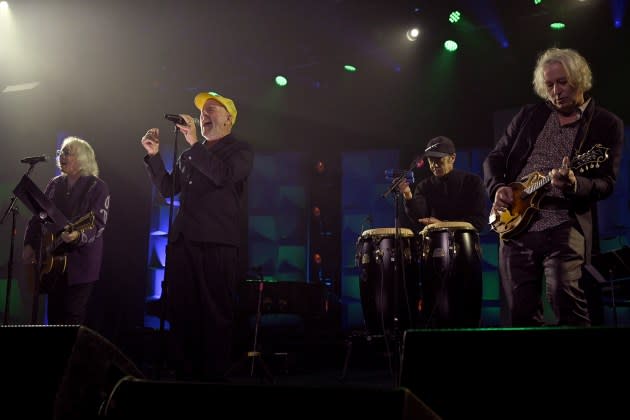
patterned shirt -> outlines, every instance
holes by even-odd
[[[552,169],[561,167],[564,155],[570,157],[581,119],[581,111],[576,122],[561,126],[556,112],[552,112],[537,139],[532,152],[529,157],[526,164],[519,175],[518,179],[522,179],[536,170],[546,176]],[[529,232],[542,231],[562,224],[571,220],[568,209],[548,209],[540,208],[529,227]],[[561,190],[549,184],[543,187],[545,196],[562,199],[564,196]]]

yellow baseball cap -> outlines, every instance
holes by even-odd
[[[201,92],[196,95],[194,99],[194,103],[196,107],[201,111],[203,107],[207,100],[211,99],[216,101],[223,105],[232,117],[232,125],[234,125],[236,121],[237,114],[237,110],[233,100],[230,99],[217,94],[213,92]]]

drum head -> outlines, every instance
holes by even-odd
[[[396,233],[396,228],[376,228],[374,229],[369,229],[364,231],[361,235],[362,238],[381,237],[394,237]],[[399,228],[400,237],[413,237],[414,235],[412,230],[405,228]]]
[[[473,225],[467,222],[459,221],[449,221],[445,222],[440,222],[428,225],[420,232],[423,236],[433,231],[446,229],[463,230],[476,230]]]

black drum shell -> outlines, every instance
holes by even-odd
[[[419,286],[418,247],[418,238],[408,231],[405,235],[398,237],[399,247],[395,247],[396,237],[392,234],[373,234],[360,236],[357,241],[356,256],[356,263],[360,269],[359,282],[361,300],[366,329],[369,334],[383,334],[397,329],[401,331],[415,326],[415,321],[418,317]],[[401,263],[396,264],[396,249],[400,250]]]
[[[420,276],[422,296],[421,321],[423,327],[446,328],[472,328],[480,326],[482,299],[482,260],[479,236],[478,232],[472,227],[430,227],[421,233],[422,240],[420,266]]]

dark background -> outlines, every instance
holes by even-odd
[[[103,178],[110,186],[112,207],[106,234],[105,262],[91,317],[100,331],[111,336],[124,327],[142,323],[146,282],[148,239],[153,194],[143,167],[140,137],[149,127],[160,127],[164,144],[172,141],[171,125],[161,117],[166,113],[197,113],[191,100],[198,91],[214,90],[234,99],[239,111],[235,133],[252,144],[257,152],[296,151],[312,154],[398,147],[405,163],[433,136],[446,135],[454,139],[460,148],[489,148],[496,139],[494,120],[502,112],[536,100],[530,82],[537,54],[550,46],[575,48],[589,59],[594,75],[593,94],[597,102],[629,121],[626,80],[630,70],[628,25],[615,29],[612,13],[626,2],[601,0],[546,0],[536,7],[532,1],[420,1],[324,0],[110,1],[27,1],[11,2],[13,19],[11,31],[0,24],[0,87],[38,80],[35,90],[0,93],[0,202],[5,210],[13,188],[28,167],[18,162],[22,157],[43,154],[53,156],[58,141],[69,134],[85,138],[95,147]],[[29,320],[28,294],[20,283],[21,263],[14,267],[16,301],[10,313],[17,322]],[[10,218],[0,227],[0,263],[5,278],[11,237]],[[51,161],[36,167],[33,178],[42,188],[56,170]],[[23,225],[29,214],[21,208],[15,240],[16,257],[20,255]],[[422,27],[422,37],[412,44],[405,39],[405,30],[415,22]],[[449,56],[441,45],[448,38],[458,40],[460,50]],[[463,13],[463,20],[457,27],[448,23],[448,13],[455,7]],[[561,18],[568,25],[564,31],[550,31],[548,24]],[[272,80],[279,73],[289,78],[289,85],[279,89]],[[342,71],[344,63],[358,66],[356,74]],[[510,46],[503,48],[498,39],[506,39]]]

